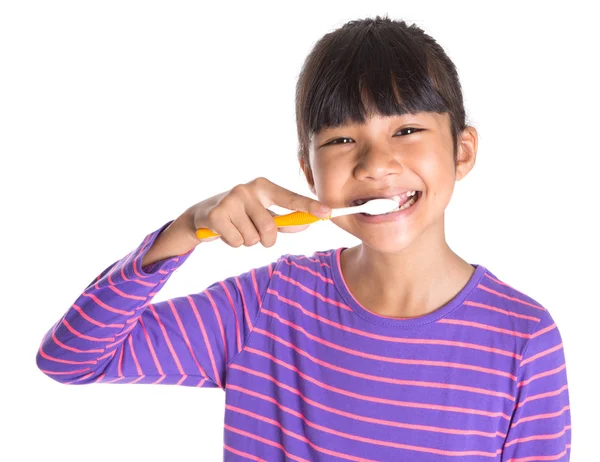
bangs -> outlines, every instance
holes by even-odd
[[[343,34],[333,37],[320,55],[314,55],[315,62],[311,65],[316,71],[307,82],[303,95],[298,95],[304,106],[302,124],[310,137],[324,128],[332,128],[351,123],[363,124],[374,115],[389,116],[429,112],[445,113],[450,110],[436,89],[430,73],[433,69],[428,65],[427,56],[407,31],[390,27],[367,27],[348,34]]]

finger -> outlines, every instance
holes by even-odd
[[[224,242],[232,247],[238,247],[242,245],[244,241],[243,237],[228,215],[222,212],[219,212],[217,208],[207,214],[210,222],[211,223],[215,223],[209,228],[220,234],[219,238],[221,238]]]
[[[331,208],[321,202],[299,194],[271,182],[266,183],[266,185],[270,199],[274,204],[290,210],[307,212],[319,217],[328,217],[331,213]]]
[[[249,216],[245,209],[231,217],[232,222],[242,237],[244,246],[251,246],[257,243],[261,240],[260,235],[255,225]]]
[[[265,208],[259,200],[253,200],[246,205],[247,209],[247,214],[257,230],[261,244],[265,247],[271,247],[275,243],[277,236],[277,226],[273,218],[277,214]]]
[[[307,229],[310,225],[311,224],[309,224],[305,225],[291,226],[279,227],[278,230],[279,232],[286,233],[293,233],[302,231]]]

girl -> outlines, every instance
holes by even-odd
[[[477,130],[466,124],[461,89],[454,64],[436,42],[415,25],[379,17],[349,22],[321,39],[307,58],[297,83],[296,102],[300,165],[318,201],[293,193],[261,177],[191,206],[180,216],[147,235],[133,251],[101,272],[43,338],[37,357],[38,367],[55,381],[76,385],[93,383],[168,384],[196,387],[219,387],[226,391],[224,461],[518,461],[569,460],[571,433],[566,371],[560,333],[549,312],[532,298],[512,288],[482,265],[468,263],[450,249],[444,238],[444,214],[456,182],[466,176],[474,166],[477,149]],[[196,228],[211,228],[228,246],[274,245],[278,231],[297,232],[308,227],[277,228],[267,207],[274,205],[327,217],[333,208],[351,206],[380,196],[397,200],[401,210],[385,215],[354,214],[332,219],[335,224],[361,240],[360,246],[319,251],[309,256],[285,254],[272,263],[214,283],[201,292],[153,304],[151,299],[201,242],[195,235]]]

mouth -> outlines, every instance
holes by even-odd
[[[394,213],[406,209],[410,207],[419,200],[422,195],[422,191],[418,190],[414,190],[412,191],[408,191],[400,195],[392,196],[393,197],[376,196],[365,198],[356,199],[350,202],[348,206],[357,206],[365,203],[373,199],[380,199],[382,198],[395,200],[398,204],[398,207],[390,212],[388,213]]]
[[[415,193],[411,196],[403,194],[398,202],[398,205],[395,209],[383,214],[373,215],[365,213],[357,213],[352,216],[360,222],[366,225],[375,225],[377,224],[404,221],[408,219],[416,213],[415,210],[418,210],[418,203],[423,194],[422,191],[415,190]],[[394,201],[397,196],[394,196]],[[361,200],[357,200],[359,203]]]

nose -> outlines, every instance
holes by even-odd
[[[355,168],[355,176],[359,179],[368,179],[379,180],[389,175],[399,174],[403,168],[396,155],[389,149],[372,146],[364,149]]]

